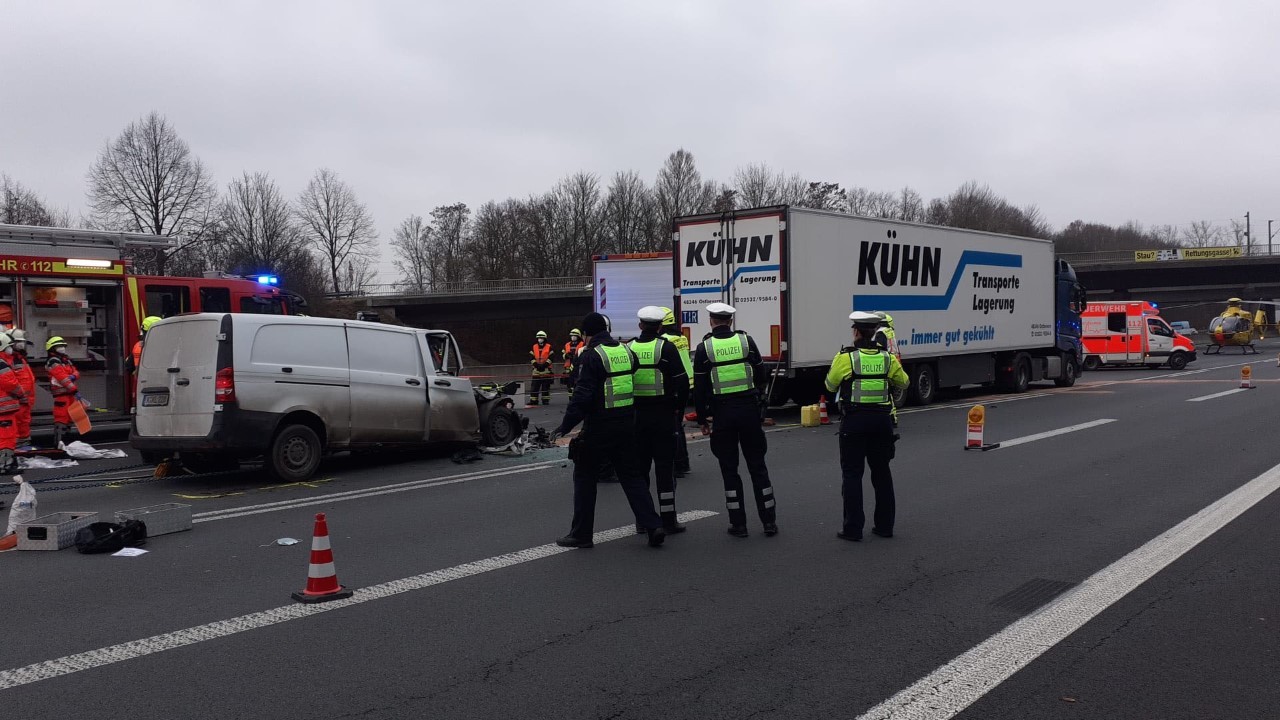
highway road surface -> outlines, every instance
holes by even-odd
[[[562,448],[455,465],[447,454],[331,460],[313,482],[279,486],[255,474],[68,490],[40,484],[40,511],[112,511],[174,501],[194,506],[194,530],[152,538],[141,557],[85,556],[73,550],[0,554],[5,623],[0,632],[0,713],[13,719],[111,715],[138,718],[1267,718],[1280,716],[1280,494],[1280,373],[1272,340],[1259,356],[1204,356],[1184,371],[1138,369],[1089,372],[1074,389],[1038,385],[1024,395],[954,394],[936,405],[905,411],[894,472],[899,500],[896,536],[840,541],[840,483],[834,427],[797,428],[798,412],[782,411],[767,438],[781,533],[765,538],[752,511],[746,540],[729,536],[718,470],[705,442],[692,443],[693,473],[680,482],[677,503],[690,529],[654,550],[636,535],[620,489],[602,485],[594,549],[566,551],[551,544],[569,529],[571,474]],[[314,513],[327,513],[339,580],[357,591],[348,601],[297,605],[289,595],[304,588]],[[965,412],[974,402],[986,403],[988,452],[964,452]],[[551,429],[564,404],[559,395],[552,407],[529,411],[534,423]],[[1256,389],[1238,389],[1243,363],[1252,364]],[[123,460],[85,464],[85,469],[133,464]]]

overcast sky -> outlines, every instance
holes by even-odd
[[[665,156],[680,146],[692,151],[704,176],[728,182],[735,168],[753,162],[843,185],[890,191],[909,184],[928,198],[946,195],[967,180],[978,180],[1018,205],[1036,204],[1056,228],[1077,218],[1108,223],[1181,224],[1253,215],[1255,236],[1265,241],[1266,219],[1280,220],[1280,2],[1232,0],[1181,2],[966,2],[558,2],[133,2],[0,0],[0,169],[58,206],[84,210],[84,174],[103,144],[152,109],[164,113],[223,186],[242,171],[268,171],[293,198],[318,167],[329,166],[352,185],[374,214],[383,240],[383,281],[392,281],[387,240],[402,217],[444,204],[529,196],[580,168],[607,176],[631,168],[651,182]]]

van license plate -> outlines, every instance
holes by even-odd
[[[142,405],[148,407],[167,406],[169,401],[169,393],[153,393],[144,395]]]

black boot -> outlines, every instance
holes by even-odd
[[[651,547],[659,547],[664,543],[666,536],[666,531],[661,527],[648,530],[648,545]]]

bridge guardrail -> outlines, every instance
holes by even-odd
[[[590,290],[593,282],[592,276],[572,276],[567,277],[533,278],[518,278],[491,280],[431,283],[421,287],[409,284],[399,283],[372,285],[359,292],[335,293],[330,296],[349,297],[409,296],[418,295],[482,295],[516,293],[538,290]]]

